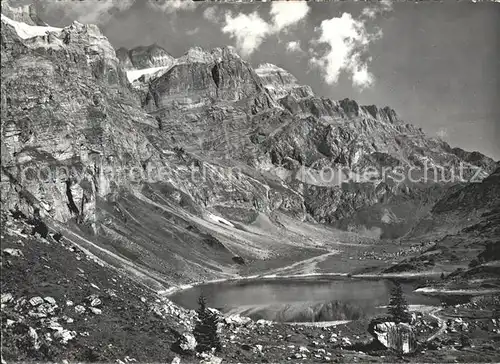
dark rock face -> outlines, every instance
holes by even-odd
[[[132,63],[131,58],[130,60],[129,50],[123,47],[116,50],[116,56],[118,59],[123,68],[127,70],[130,69],[134,69],[135,66]]]
[[[433,208],[432,212],[438,213],[460,211],[460,210],[483,209],[500,206],[500,168],[499,168],[481,182],[471,183],[462,188],[455,191],[450,191],[450,193],[442,198]]]
[[[11,19],[15,21],[26,23],[26,24],[36,26],[47,26],[47,24],[39,18],[37,13],[35,4],[31,4],[13,8],[9,6],[7,1],[1,1],[1,13]]]
[[[394,181],[386,175],[417,168],[417,175],[434,166],[445,166],[446,171],[456,171],[462,163],[469,167],[464,179],[473,174],[473,168],[481,166],[480,179],[492,172],[494,162],[484,156],[453,150],[444,142],[426,137],[421,130],[403,122],[391,108],[359,105],[353,100],[334,101],[316,96],[308,86],[300,85],[290,73],[274,65],[265,64],[255,70],[229,46],[209,51],[194,47],[176,60],[157,45],[116,52],[96,26],[75,23],[71,26],[39,36],[20,37],[14,27],[5,23],[2,28],[2,191],[10,208],[30,214],[36,206],[43,214],[64,222],[71,219],[88,224],[97,232],[102,219],[98,200],[116,201],[132,190],[137,195],[151,187],[151,179],[135,179],[133,173],[149,177],[152,170],[165,169],[160,183],[176,203],[200,216],[208,210],[242,222],[250,221],[260,214],[270,214],[278,211],[302,220],[308,218],[318,222],[336,224],[347,229],[390,229],[399,225],[398,235],[406,232],[402,210],[415,212],[423,203],[429,209],[446,188],[434,188],[454,184],[456,180],[438,181],[434,172],[431,182]],[[157,67],[163,70],[130,85],[126,73]],[[16,13],[6,8],[7,13],[33,24],[31,7]],[[54,184],[54,170],[61,174]],[[373,174],[373,169],[387,174]],[[355,224],[345,223],[352,218]],[[376,221],[366,216],[377,216]]]
[[[122,65],[124,69],[142,69],[160,67],[169,67],[173,65],[175,59],[164,49],[155,44],[148,46],[141,46],[128,50],[124,48],[119,48],[116,52],[117,57]]]
[[[462,264],[464,268],[455,272],[447,277],[443,277],[441,285],[449,289],[461,289],[468,285],[467,281],[476,278],[481,278],[481,284],[485,287],[490,284],[497,286],[498,276],[494,266],[482,265],[488,261],[499,259],[495,248],[499,246],[500,228],[500,169],[497,168],[492,174],[480,182],[473,182],[456,185],[446,191],[429,210],[419,218],[404,237],[408,241],[431,241],[436,242],[429,249],[390,268],[394,270],[408,269],[419,269],[426,264],[433,268],[438,263],[445,267],[449,264]]]
[[[9,162],[2,156],[2,173],[12,179],[16,184],[2,184],[8,196],[7,204],[27,206],[27,198],[15,192],[18,188],[26,189],[31,199],[39,200],[41,210],[63,221],[78,211],[84,221],[95,222],[95,200],[97,195],[106,196],[116,188],[118,182],[107,180],[103,174],[104,168],[130,165],[152,156],[145,136],[140,134],[130,135],[124,145],[123,125],[138,123],[148,124],[153,123],[137,107],[124,73],[119,65],[112,47],[96,26],[75,23],[70,26],[48,35],[21,39],[10,25],[2,23],[2,86],[6,92],[4,115],[2,119],[2,146]],[[67,196],[73,196],[72,208],[67,207]],[[79,183],[66,184],[70,179],[77,179]],[[126,155],[134,155],[134,160],[127,159]],[[38,172],[45,168],[44,174]]]
[[[491,169],[491,165],[494,165],[494,160],[476,151],[471,152],[465,151],[460,148],[454,148],[450,151],[461,159],[476,166],[487,169],[487,170]]]
[[[388,349],[392,349],[401,354],[406,354],[414,352],[417,348],[417,344],[415,332],[410,325],[405,323],[385,322],[381,322],[370,325],[369,332],[377,341]]]
[[[236,264],[245,265],[245,261],[242,257],[238,256],[234,256],[232,259]]]
[[[263,91],[262,83],[251,67],[238,56],[232,48],[228,47],[207,52],[198,48],[191,49],[185,56],[178,60],[174,66],[163,75],[151,81],[145,107],[147,111],[152,112],[168,108],[190,108],[210,105],[214,100],[236,102],[255,95]]]
[[[160,290],[165,281],[199,280],[218,277],[225,266],[234,268],[232,258],[238,251],[226,249],[227,241],[235,245],[235,239],[207,238],[222,225],[223,218],[205,222],[206,216],[237,213],[242,221],[250,221],[258,215],[281,211],[300,219],[304,219],[303,199],[289,187],[271,188],[272,178],[259,176],[248,167],[232,170],[230,165],[218,163],[187,151],[197,141],[192,138],[186,118],[199,118],[202,125],[210,125],[223,136],[223,128],[216,125],[232,107],[234,118],[232,128],[238,132],[241,119],[246,120],[246,115],[268,107],[272,101],[265,92],[253,70],[230,49],[221,49],[206,53],[193,50],[183,57],[166,79],[174,85],[159,83],[158,93],[162,102],[186,88],[200,87],[192,93],[243,103],[237,106],[220,103],[207,108],[201,107],[187,113],[192,104],[167,108],[170,118],[159,119],[146,113],[141,107],[141,100],[128,82],[126,74],[110,44],[95,26],[76,23],[48,34],[20,37],[15,28],[2,20],[1,42],[2,72],[2,175],[1,186],[2,204],[5,208],[31,216],[38,210],[42,219],[57,224],[70,221],[77,224],[80,244],[94,239],[127,260],[114,257],[108,262],[122,269],[126,261],[154,273],[141,274],[146,283]],[[218,140],[208,138],[203,148],[217,149]],[[211,69],[218,66],[219,80],[216,86]],[[61,225],[61,233],[76,238]],[[172,121],[178,115],[183,115],[176,125]],[[193,225],[198,227],[198,233],[188,230]],[[187,136],[175,133],[175,126]],[[246,240],[242,238],[238,246],[243,247]],[[255,127],[248,122],[248,130]]]
[[[276,99],[281,99],[281,98],[289,95],[297,99],[303,98],[309,96],[313,96],[313,90],[308,86],[299,85],[297,79],[287,71],[272,64],[266,63],[259,66],[255,71],[271,96]]]

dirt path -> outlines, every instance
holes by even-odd
[[[54,231],[59,231],[64,233],[64,238],[71,243],[102,264],[119,271],[122,273],[126,271],[131,279],[142,284],[151,289],[163,290],[172,284],[159,275],[124,258],[84,238],[58,222],[53,222],[51,227],[55,227]],[[101,254],[96,254],[98,252]]]
[[[438,315],[438,313],[443,309],[440,307],[429,312],[429,315],[437,320],[438,320],[440,327],[437,331],[437,332],[430,336],[427,340],[427,343],[431,341],[435,338],[444,333],[444,332],[447,328],[447,324],[445,320]]]
[[[331,251],[327,253],[293,263],[287,266],[274,269],[263,273],[258,276],[274,275],[275,274],[284,273],[291,270],[298,269],[302,272],[309,273],[314,273],[315,271],[316,264],[323,261],[329,257],[333,255],[339,254],[339,251],[335,250],[336,251]],[[294,273],[293,271],[288,273]]]

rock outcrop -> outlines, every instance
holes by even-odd
[[[264,86],[275,99],[280,99],[285,96],[289,95],[295,99],[299,99],[314,95],[310,86],[304,85],[298,85],[298,80],[287,71],[273,64],[266,63],[258,66],[255,71],[262,81]]]
[[[76,23],[62,29],[18,24],[2,16],[1,48],[2,66],[2,166],[1,195],[4,208],[26,216],[39,215],[42,219],[55,224],[73,222],[82,229],[77,233],[83,245],[99,236],[99,243],[107,242],[126,256],[125,260],[110,257],[110,264],[121,266],[129,259],[140,256],[149,262],[144,269],[156,270],[169,280],[213,278],[220,274],[222,267],[232,267],[234,255],[247,257],[251,250],[248,238],[213,237],[212,233],[221,223],[207,217],[224,215],[234,219],[249,222],[260,214],[283,211],[299,219],[305,218],[302,197],[285,185],[276,190],[270,188],[266,177],[253,177],[254,172],[213,163],[187,151],[190,142],[165,131],[170,127],[144,111],[110,43],[95,26]],[[197,63],[189,63],[207,56],[208,63],[200,63],[200,74],[209,78],[201,95],[207,96],[214,92],[229,99],[244,97],[257,89],[262,89],[257,76],[231,49],[219,49],[208,54],[190,51],[169,76],[179,90],[195,81],[190,77],[185,81],[179,76],[188,69],[195,69]],[[239,65],[237,82],[247,91],[232,89],[232,62]],[[217,64],[220,69],[219,87],[215,84],[211,70]],[[232,252],[225,246],[226,242],[233,244]],[[160,216],[172,213],[170,221]],[[201,243],[208,251],[198,250]],[[137,223],[143,217],[148,217],[143,223]],[[138,205],[145,209],[139,213]]]
[[[224,101],[233,102],[240,101],[264,91],[261,81],[255,72],[248,63],[242,60],[232,47],[215,48],[210,53],[200,48],[192,48],[184,56],[177,60],[175,65],[163,75],[152,81],[149,86],[149,92],[145,104],[145,109],[149,112],[157,112],[165,109],[184,108],[190,108],[210,105],[213,101],[220,102]]]
[[[425,214],[448,187],[455,185],[460,178],[443,180],[431,172],[429,181],[396,180],[398,170],[406,176],[413,168],[418,175],[441,165],[448,175],[465,166],[464,181],[480,166],[479,179],[491,173],[494,163],[486,157],[454,151],[445,142],[427,137],[422,131],[402,121],[393,109],[359,105],[353,100],[334,101],[315,96],[309,86],[301,86],[289,72],[268,64],[255,69],[228,46],[209,51],[194,47],[175,61],[159,46],[116,51],[96,26],[76,23],[62,29],[41,25],[33,20],[32,7],[4,11],[31,24],[21,23],[2,15],[2,198],[7,208],[29,216],[37,212],[43,218],[59,223],[73,222],[99,236],[100,242],[109,245],[129,258],[140,256],[161,275],[171,277],[191,263],[190,278],[214,277],[235,264],[234,255],[242,258],[267,256],[269,247],[280,250],[283,244],[294,244],[295,238],[284,239],[285,228],[278,237],[265,235],[266,244],[261,245],[261,236],[240,232],[238,224],[250,224],[259,218],[275,223],[276,214],[283,214],[295,220],[332,224],[357,233],[367,231],[376,238],[388,233],[399,236],[407,232],[413,220],[406,218]],[[197,251],[199,244],[207,246],[208,254]],[[131,71],[141,75],[131,84]],[[142,216],[158,216],[145,222]]]
[[[416,335],[413,328],[408,323],[381,322],[371,325],[370,326],[369,331],[376,340],[385,347],[396,351],[402,354],[406,354],[414,352],[417,347]]]
[[[37,13],[35,4],[30,4],[22,6],[16,7],[10,7],[7,1],[1,1],[1,13],[10,19],[15,21],[24,23],[31,26],[49,26],[44,21],[40,19]]]
[[[143,134],[132,134],[124,139],[123,131],[126,124],[130,128],[134,123],[155,124],[136,108],[123,71],[115,55],[114,49],[96,26],[74,23],[58,32],[50,32],[46,35],[21,39],[10,22],[3,22],[2,27],[2,148],[6,155],[2,157],[2,168],[3,180],[9,179],[15,183],[3,183],[8,208],[25,208],[27,199],[36,200],[41,212],[64,222],[74,214],[91,223],[95,222],[94,215],[96,196],[106,196],[121,182],[116,179],[112,181],[104,176],[104,169],[135,164],[140,165],[139,160],[151,157],[151,147]],[[16,193],[19,188],[24,189],[29,197]]]
[[[167,51],[156,44],[153,44],[149,46],[141,46],[128,50],[124,48],[119,48],[116,52],[117,56],[125,70],[137,69],[136,70],[160,67],[168,67],[172,66],[175,60]]]

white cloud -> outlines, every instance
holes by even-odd
[[[393,7],[392,2],[391,0],[382,0],[376,4],[378,4],[378,6],[372,6],[364,8],[362,12],[362,16],[366,18],[373,19],[377,17],[378,15],[392,11]]]
[[[282,2],[281,1],[272,2],[270,10],[271,21],[267,22],[261,18],[257,11],[250,14],[239,13],[235,18],[231,12],[226,12],[225,17],[225,24],[221,31],[229,34],[232,38],[236,38],[236,45],[243,56],[249,56],[261,45],[265,38],[270,35],[285,31],[291,26],[305,19],[310,9],[308,4],[304,1]],[[218,21],[215,10],[213,12],[210,8],[204,11],[204,17],[215,22]]]
[[[292,52],[303,52],[302,48],[301,50],[300,42],[298,41],[292,41],[288,42],[286,47],[287,51]]]
[[[290,2],[280,1],[276,1],[272,3],[270,13],[272,17],[273,21],[273,28],[278,32],[300,21],[306,17],[310,9],[306,1],[294,1]]]
[[[61,19],[72,21],[76,20],[85,24],[102,24],[106,22],[117,12],[126,10],[132,6],[135,0],[113,0],[91,1],[82,1],[62,0],[58,1],[48,0],[40,0],[37,4],[43,12],[60,14]]]
[[[191,30],[187,30],[186,33],[186,34],[190,36],[194,35],[198,33],[200,29],[201,28],[197,27]]]
[[[203,13],[203,17],[208,20],[214,22],[218,22],[219,20],[219,19],[216,8],[214,7],[209,7],[205,9]]]
[[[440,139],[444,139],[448,137],[448,132],[447,128],[441,128],[437,131],[436,135],[437,133],[437,135]]]
[[[393,5],[391,0],[381,0],[380,3],[382,11],[387,12],[389,12],[393,10]]]
[[[234,17],[233,18],[232,13],[229,12],[225,14],[225,25],[222,29],[222,32],[227,33],[232,37],[236,39],[236,44],[243,56],[247,56],[253,53],[261,44],[264,40],[272,31],[272,30],[268,23],[259,16],[257,12],[254,12],[248,15],[241,13]]]
[[[382,31],[375,27],[372,34],[367,31],[366,23],[374,19],[381,14],[392,11],[392,2],[389,0],[382,0],[375,6],[371,6],[364,8],[359,19],[354,19],[350,13],[343,13],[342,16],[323,21],[318,29],[320,35],[318,39],[314,39],[310,42],[313,46],[322,45],[327,45],[327,50],[320,57],[316,52],[310,60],[311,65],[321,68],[325,76],[325,81],[329,84],[337,83],[341,72],[347,74],[351,79],[353,86],[362,89],[372,86],[375,82],[374,76],[369,70],[369,65],[371,58],[367,57],[368,47],[373,41],[382,37]]]
[[[328,49],[324,55],[318,58],[313,56],[311,63],[322,68],[325,74],[325,80],[329,85],[337,82],[340,74],[343,70],[352,74],[364,68],[360,60],[360,52],[370,41],[369,37],[365,30],[363,23],[352,18],[352,15],[344,12],[340,18],[333,18],[322,22],[319,28],[321,34],[319,38],[315,41],[320,44],[326,44]]]
[[[165,0],[161,1],[155,0],[149,0],[149,4],[156,8],[158,8],[167,13],[172,13],[181,10],[193,10],[196,6],[196,2],[189,0]]]
[[[371,19],[375,18],[377,14],[376,9],[372,7],[368,7],[363,9],[362,14],[364,16]]]
[[[321,68],[325,77],[325,81],[329,84],[333,84],[337,83],[341,73],[347,74],[352,80],[353,86],[362,89],[372,86],[376,80],[373,75],[369,70],[369,65],[371,58],[367,57],[368,47],[374,40],[379,39],[382,35],[381,29],[375,28],[373,33],[368,33],[366,25],[367,21],[374,18],[379,14],[391,10],[392,6],[390,2],[383,0],[377,8],[373,7],[365,8],[362,13],[359,19],[354,19],[350,13],[343,13],[341,17],[336,17],[323,21],[317,29],[320,33],[319,38],[311,40],[311,45],[316,46],[320,45],[326,46],[326,50],[321,55],[315,54],[310,60],[311,65]]]
[[[367,88],[373,85],[374,83],[374,76],[368,70],[368,68],[367,64],[358,65],[358,68],[355,68],[352,73],[352,81],[354,86],[357,87],[361,89]]]

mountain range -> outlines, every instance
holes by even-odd
[[[250,258],[269,253],[255,242],[253,252],[248,251],[247,237],[238,237],[238,232],[262,218],[279,229],[278,216],[282,214],[298,221],[332,226],[373,238],[401,238],[429,213],[450,188],[459,188],[473,177],[479,182],[499,166],[491,159],[477,152],[470,153],[428,136],[420,129],[404,121],[390,107],[362,106],[350,99],[335,101],[315,95],[310,87],[299,84],[294,76],[276,65],[264,64],[254,68],[230,47],[207,50],[192,48],[177,60],[157,45],[116,51],[96,26],[76,23],[63,29],[48,29],[47,34],[39,35],[40,23],[27,9],[23,12],[6,11],[12,18],[2,17],[2,165],[4,200],[9,209],[19,210],[29,216],[35,208],[58,224],[72,224],[94,236],[119,242],[133,255],[150,254],[157,249],[177,250],[176,246],[148,242],[144,248],[147,235],[132,239],[126,231],[130,224],[154,211],[170,215],[164,228],[159,219],[152,231],[167,229],[176,240],[203,241],[205,233],[216,237],[227,256],[240,255]],[[229,220],[236,231],[220,233],[219,221]],[[403,179],[394,177],[398,171],[405,174]],[[207,221],[199,233],[199,221]],[[233,233],[236,241],[226,241]],[[225,255],[216,251],[217,259]]]
[[[207,50],[195,46],[177,59],[157,45],[115,50],[97,26],[75,22],[66,28],[52,28],[38,18],[32,7],[12,8],[2,1],[1,60],[1,188],[2,208],[11,215],[41,218],[52,232],[60,232],[65,239],[132,279],[160,293],[175,285],[258,273],[326,253],[334,244],[416,244],[434,242],[428,251],[390,267],[386,272],[423,269],[419,264],[433,254],[438,267],[465,265],[498,244],[500,204],[500,164],[480,153],[454,148],[402,119],[389,106],[359,105],[354,99],[333,100],[316,95],[310,86],[300,84],[293,75],[273,63],[253,66],[230,47]]]

